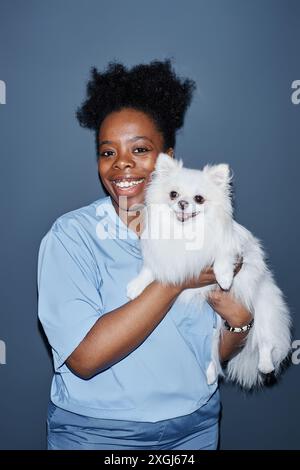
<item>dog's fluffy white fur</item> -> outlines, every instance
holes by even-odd
[[[146,190],[145,198],[146,208],[145,226],[141,238],[141,244],[144,264],[140,274],[127,285],[127,296],[132,299],[139,295],[149,283],[155,279],[165,283],[178,284],[193,276],[198,276],[205,267],[213,265],[215,276],[220,287],[225,290],[230,290],[238,300],[246,306],[254,315],[254,325],[246,337],[244,346],[227,364],[226,377],[249,389],[263,384],[265,375],[271,372],[278,374],[283,361],[289,353],[291,341],[290,334],[291,321],[289,311],[282,294],[266,264],[264,252],[260,243],[248,230],[233,220],[232,214],[230,169],[227,164],[207,165],[202,170],[184,169],[182,160],[178,161],[162,153],[158,157],[151,181]],[[210,384],[216,381],[218,376],[224,374],[219,358],[218,345],[223,329],[223,320],[218,316],[217,328],[215,329],[212,346],[212,360],[207,370],[207,380]],[[178,296],[178,301],[204,303],[207,293],[216,286],[209,286],[202,288],[186,289]],[[240,256],[243,260],[242,268],[237,275],[233,276],[235,263]]]

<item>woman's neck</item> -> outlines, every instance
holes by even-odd
[[[114,200],[112,198],[112,203],[115,210],[122,221],[125,225],[137,234],[140,239],[140,237],[144,227],[143,222],[142,211],[136,210],[128,210],[120,208]]]

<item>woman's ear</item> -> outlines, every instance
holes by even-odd
[[[174,152],[174,150],[171,146],[165,153],[169,155],[169,156],[173,158],[175,157]]]

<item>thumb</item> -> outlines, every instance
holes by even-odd
[[[207,300],[212,302],[218,299],[220,295],[221,291],[220,287],[218,285],[211,290],[209,292],[207,296]]]

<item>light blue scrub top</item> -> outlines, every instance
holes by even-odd
[[[98,418],[154,422],[191,413],[206,403],[217,388],[217,384],[207,385],[206,372],[211,356],[211,345],[213,329],[216,324],[216,314],[207,303],[201,311],[191,304],[187,305],[175,301],[164,318],[144,342],[126,357],[107,369],[87,380],[77,377],[65,364],[66,360],[101,316],[127,303],[126,284],[138,274],[143,264],[139,238],[135,232],[127,227],[115,211],[109,196],[98,199],[89,205],[67,213],[58,218],[41,241],[38,260],[38,315],[52,349],[55,371],[51,388],[51,400],[59,407],[78,414]]]

